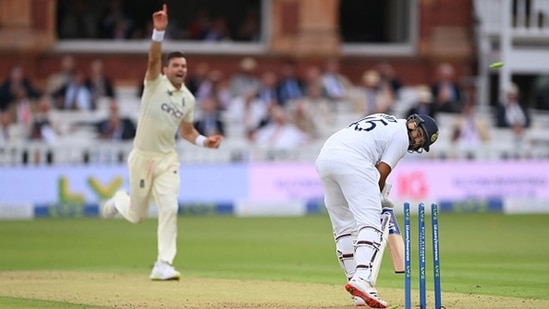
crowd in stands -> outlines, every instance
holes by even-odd
[[[519,142],[532,123],[528,109],[520,100],[520,91],[514,83],[507,87],[501,103],[495,108],[491,120],[477,116],[475,99],[466,93],[455,78],[452,66],[446,63],[441,64],[437,81],[431,85],[404,86],[390,64],[384,63],[366,69],[360,81],[354,84],[340,69],[338,58],[329,59],[317,66],[298,69],[298,63],[291,60],[284,61],[276,71],[262,69],[253,57],[242,57],[238,72],[230,76],[206,63],[191,63],[186,84],[197,99],[195,126],[202,135],[223,134],[228,141],[237,140],[253,147],[287,150],[292,150],[309,143],[322,140],[348,122],[337,122],[341,115],[351,115],[343,121],[349,121],[373,113],[390,113],[402,118],[414,113],[426,113],[440,120],[441,130],[449,131],[448,144],[470,151],[470,157],[474,157],[475,148],[490,141],[491,131],[497,128],[506,128],[513,134],[515,142]],[[131,141],[136,131],[136,114],[124,115],[120,113],[120,99],[111,79],[104,74],[101,60],[93,61],[88,68],[78,66],[71,55],[66,55],[61,59],[59,69],[47,79],[44,90],[34,86],[32,78],[26,76],[22,67],[16,64],[6,75],[0,86],[0,146],[36,141],[52,145],[83,126],[94,129],[93,139],[107,141]],[[79,113],[96,113],[100,111],[101,118],[79,117]],[[132,98],[135,105],[131,109],[137,112],[140,92]],[[402,98],[404,87],[413,95],[406,100]],[[52,117],[52,113],[65,115],[60,122],[59,117]]]
[[[135,123],[130,119],[122,117],[118,114],[118,104],[116,96],[116,90],[111,79],[104,74],[103,63],[99,60],[93,61],[89,68],[78,67],[72,55],[66,55],[61,59],[58,71],[49,76],[43,89],[34,86],[32,79],[26,76],[22,66],[16,65],[12,68],[0,85],[0,116],[1,120],[0,137],[0,145],[20,144],[30,141],[38,141],[53,145],[64,135],[70,135],[73,129],[83,125],[94,126],[97,138],[105,140],[132,140],[135,134]],[[66,112],[70,120],[70,112],[77,116],[77,112],[92,113],[97,110],[98,102],[108,100],[108,114],[105,118],[93,123],[75,117],[70,121],[61,121],[51,114],[56,112]]]
[[[152,23],[150,19],[150,14],[156,7],[160,7],[162,3],[158,1],[150,1],[139,3],[132,1],[114,0],[93,2],[81,0],[73,0],[65,1],[61,0],[58,4],[58,35],[60,39],[102,39],[125,40],[137,40],[148,39],[152,30]],[[234,20],[229,20],[227,15],[214,14],[205,7],[198,7],[190,18],[179,16],[177,11],[173,12],[174,19],[167,30],[165,39],[200,41],[219,41],[258,42],[261,38],[260,20],[258,9],[253,6],[238,8],[243,17],[237,20],[237,24],[233,26]]]

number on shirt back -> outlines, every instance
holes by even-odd
[[[394,116],[385,114],[376,114],[370,115],[365,117],[350,124],[349,127],[353,127],[355,131],[370,131],[374,129],[378,124],[381,125],[386,126],[390,123],[396,123],[397,119]]]

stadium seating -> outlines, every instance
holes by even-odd
[[[52,111],[52,118],[61,125],[63,135],[53,144],[30,142],[0,146],[0,164],[5,165],[38,164],[108,164],[125,162],[131,148],[131,142],[118,142],[100,141],[92,124],[107,116],[108,100],[99,102],[98,109],[92,112]],[[451,126],[457,116],[452,114],[440,114],[437,118],[440,125],[440,135],[435,147],[427,154],[409,156],[408,160],[453,159],[465,159],[473,157],[477,159],[506,159],[521,158],[526,159],[549,158],[549,137],[546,133],[549,126],[549,112],[532,111],[532,127],[528,129],[525,139],[520,143],[515,141],[510,130],[490,127],[490,141],[484,145],[471,149],[460,148],[450,142]],[[183,140],[178,140],[177,149],[183,164],[289,160],[294,161],[313,161],[327,135],[338,129],[344,127],[361,116],[351,111],[342,110],[335,115],[333,126],[323,129],[324,135],[292,151],[284,151],[257,147],[251,142],[241,137],[243,128],[239,123],[227,121],[226,137],[220,152],[197,147],[191,147]],[[136,89],[129,87],[117,89],[121,114],[136,121],[139,109],[139,99],[136,95]],[[402,98],[395,107],[395,115],[403,116],[411,101],[410,89],[404,89]],[[492,125],[492,116],[489,109],[481,110],[477,117]]]

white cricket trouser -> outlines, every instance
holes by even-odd
[[[358,161],[354,158],[348,158],[343,151],[321,152],[315,163],[323,187],[325,204],[330,218],[336,242],[337,250],[345,254],[353,253],[348,245],[340,248],[337,239],[343,235],[354,234],[358,242],[364,241],[379,242],[381,237],[379,233],[381,213],[381,202],[379,186],[379,172],[368,160]],[[372,248],[358,246],[354,253],[357,265],[369,265],[374,252]]]
[[[130,187],[130,195],[122,191],[117,192],[114,197],[115,206],[118,212],[124,216],[127,220],[133,223],[139,223],[147,217],[151,197],[153,197],[158,210],[158,227],[157,232],[158,260],[172,264],[176,254],[177,222],[178,200],[180,180],[179,173],[179,161],[176,153],[163,154],[149,153],[133,149],[130,154],[128,160]]]

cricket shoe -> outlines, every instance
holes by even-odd
[[[367,306],[366,302],[361,298],[356,296],[352,296],[352,301],[353,299],[354,304],[356,307],[360,307]]]
[[[110,219],[117,215],[118,213],[118,212],[114,204],[114,199],[112,198],[110,199],[109,199],[103,203],[101,211],[102,217],[106,219]]]
[[[377,290],[372,286],[370,282],[360,277],[355,275],[345,286],[345,288],[350,294],[354,296],[362,299],[369,307],[374,308],[387,308],[387,303],[383,300],[377,295]]]
[[[158,261],[156,261],[150,276],[150,279],[156,281],[180,280],[180,273],[171,265],[167,263]]]

